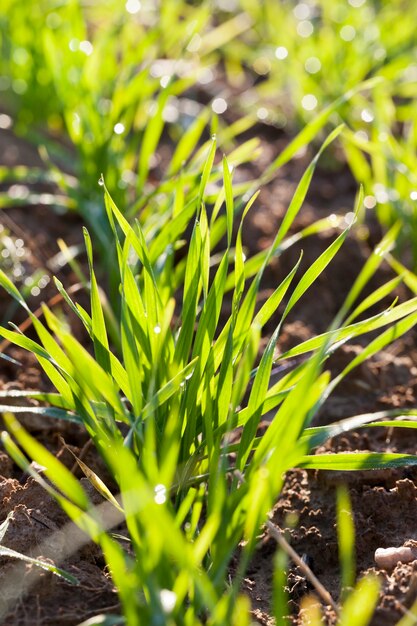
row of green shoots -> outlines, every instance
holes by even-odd
[[[177,626],[250,624],[249,602],[239,591],[262,527],[281,492],[287,471],[294,467],[334,470],[359,470],[416,465],[417,455],[371,452],[315,454],[316,448],[336,435],[362,426],[416,428],[417,409],[359,415],[325,426],[312,426],[312,420],[337,385],[354,369],[408,331],[417,323],[417,296],[400,303],[392,294],[403,281],[416,292],[416,278],[389,255],[401,228],[397,224],[389,230],[364,265],[329,330],[277,356],[282,328],[290,312],[333,260],[354,227],[353,217],[332,222],[334,240],[303,274],[299,271],[301,258],[260,307],[256,304],[267,264],[304,237],[330,227],[327,219],[294,235],[289,232],[301,208],[321,152],[343,129],[333,131],[304,173],[271,246],[247,260],[242,242],[246,216],[257,201],[257,192],[243,198],[233,184],[230,163],[226,157],[216,166],[216,137],[211,139],[196,177],[198,185],[190,198],[180,177],[174,183],[174,200],[156,232],[144,230],[138,220],[127,220],[101,179],[106,218],[113,245],[109,254],[114,280],[111,301],[105,299],[95,274],[92,241],[86,228],[84,234],[89,270],[90,311],[80,306],[57,279],[55,283],[63,302],[81,321],[85,336],[74,336],[66,316],[43,304],[41,315],[32,312],[7,274],[0,272],[0,285],[24,308],[38,337],[35,341],[17,328],[0,328],[3,339],[34,354],[55,391],[48,393],[29,391],[1,392],[5,426],[1,441],[12,458],[57,500],[74,524],[101,547],[120,598],[124,617],[101,622]],[[84,475],[103,498],[103,504],[95,508],[80,483],[69,470],[26,431],[14,415],[26,411],[83,425],[118,488],[110,488],[80,460]],[[378,583],[372,579],[360,583],[340,608],[340,624],[366,624],[378,597]],[[372,332],[372,339],[335,378],[325,369],[328,358],[342,345]],[[389,260],[395,276],[365,298],[360,295],[382,263]],[[276,619],[281,625],[288,609],[280,597],[284,563],[277,558]],[[281,158],[284,162],[315,130],[310,126]],[[8,406],[7,397],[36,399],[41,406]],[[260,352],[262,334],[267,322],[275,327],[264,350]],[[363,208],[363,193],[359,192],[353,214],[357,217]],[[344,583],[353,585],[352,567],[348,561]],[[274,375],[275,365],[286,365],[278,379]],[[258,427],[265,418],[270,424],[262,435]],[[218,191],[206,190],[215,175]],[[341,531],[347,546],[353,530]],[[44,468],[42,474],[33,469],[32,460]],[[391,296],[392,304],[384,308],[382,301]],[[312,604],[311,619],[320,620]],[[231,558],[236,559],[230,579]]]

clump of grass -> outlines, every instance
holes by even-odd
[[[120,311],[110,340],[94,268],[93,247],[87,229],[84,235],[90,271],[90,312],[73,301],[60,281],[55,281],[61,296],[83,323],[92,353],[72,333],[65,319],[43,305],[44,323],[32,313],[11,280],[1,271],[0,283],[25,309],[38,335],[38,342],[14,330],[0,328],[1,337],[34,353],[57,392],[51,393],[24,392],[16,395],[34,397],[51,405],[37,408],[37,412],[82,424],[111,473],[119,492],[113,493],[85,466],[85,475],[109,504],[99,516],[76,478],[46,450],[12,417],[20,408],[2,406],[7,431],[2,434],[3,444],[16,462],[42,484],[81,529],[100,545],[120,596],[126,624],[249,624],[248,601],[240,595],[240,585],[256,543],[258,532],[281,489],[286,471],[293,467],[337,469],[365,469],[416,464],[416,455],[367,453],[314,455],[315,447],[336,434],[365,424],[379,426],[391,413],[361,415],[325,427],[311,428],[311,419],[338,383],[356,366],[406,332],[417,322],[417,297],[360,321],[356,320],[393,291],[402,278],[390,281],[357,305],[360,293],[383,260],[379,250],[391,247],[396,231],[389,232],[361,271],[331,329],[282,355],[280,360],[302,353],[306,358],[273,383],[271,377],[279,334],[290,311],[333,259],[347,237],[354,220],[349,220],[334,240],[303,275],[298,276],[298,262],[259,310],[255,309],[263,274],[272,257],[280,254],[299,237],[287,237],[288,231],[303,203],[318,157],[314,158],[299,185],[270,249],[246,261],[241,240],[245,217],[256,200],[256,193],[245,204],[234,235],[237,199],[227,158],[222,160],[222,183],[210,218],[203,199],[214,163],[216,146],[214,139],[199,172],[198,196],[187,204],[182,194],[155,237],[147,238],[138,220],[131,224],[118,208],[103,182],[105,209],[116,252],[113,262],[118,278],[116,310]],[[324,365],[329,355],[347,340],[386,327],[333,381]],[[123,519],[133,554],[127,553],[108,530]],[[271,319],[277,326],[257,362],[262,330]],[[183,235],[190,224],[192,232],[183,261],[176,262],[176,251],[184,245]],[[226,586],[230,560],[243,540],[234,577]],[[264,416],[272,416],[266,434],[258,436],[258,425]],[[44,466],[44,478],[31,469],[29,458]],[[214,248],[225,231],[227,248],[219,254]],[[232,310],[225,320],[221,313],[227,297]],[[403,420],[394,424],[413,427],[414,422]],[[363,204],[359,193],[355,215]],[[230,439],[240,429],[238,441]]]

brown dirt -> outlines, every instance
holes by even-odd
[[[391,572],[375,569],[374,552],[379,547],[400,546],[410,540],[417,540],[417,532],[413,523],[417,515],[417,469],[409,469],[373,472],[347,473],[294,470],[288,474],[283,492],[272,513],[272,521],[287,534],[296,551],[309,557],[313,571],[336,600],[339,593],[339,565],[335,521],[335,492],[338,484],[347,483],[352,500],[357,538],[356,555],[358,576],[373,570],[382,580],[381,595],[372,626],[392,626],[417,598],[417,562],[399,565]],[[0,580],[2,587],[12,580],[24,581],[7,597],[0,594],[0,608],[5,616],[1,624],[25,626],[49,624],[71,626],[98,613],[119,612],[117,596],[104,566],[103,558],[95,546],[88,544],[56,564],[77,577],[81,583],[74,587],[49,573],[5,557],[1,557]],[[415,406],[417,391],[417,333],[413,332],[356,370],[339,386],[317,416],[317,423],[323,424],[359,413],[387,408]],[[51,557],[51,545],[57,555],[65,540],[63,533],[67,520],[57,505],[34,481],[17,470],[4,453],[0,451],[0,523],[12,511],[13,516],[3,541],[4,545],[26,554]],[[369,243],[352,234],[332,264],[292,313],[280,339],[279,348],[284,350],[328,327],[369,252]],[[14,234],[23,238],[28,251],[26,268],[43,267],[48,274],[47,260],[58,251],[56,240],[60,236],[69,243],[81,242],[81,228],[77,218],[60,217],[47,209],[21,207],[0,214],[0,221]],[[245,234],[246,244],[252,253],[266,246],[274,235],[307,161],[304,156],[282,170],[275,182],[262,191],[257,208],[248,219]],[[352,210],[355,189],[351,176],[339,165],[338,171],[329,174],[319,170],[295,228],[299,228],[332,213],[342,213]],[[254,618],[258,624],[273,625],[270,606],[273,557],[277,545],[265,530],[245,581],[245,590],[251,597]],[[357,433],[337,437],[319,451],[380,450],[415,452],[415,436],[409,432],[365,429]],[[87,440],[81,429],[26,414],[18,416],[30,430],[71,468],[74,460],[62,445],[62,438],[78,454]],[[280,257],[267,273],[264,287],[266,296],[293,266],[298,258],[300,247],[304,249],[302,272],[329,244],[336,232],[331,232],[306,240]],[[0,360],[0,389],[46,389],[47,385],[31,356],[10,347],[6,352],[23,363],[20,368]],[[298,568],[291,567],[288,586],[292,624],[300,624],[299,614],[300,600],[311,589]],[[0,133],[0,147],[7,138],[8,152],[2,151],[6,164],[36,162],[36,154],[11,136]],[[359,342],[345,346],[327,364],[333,372],[338,372],[362,348]],[[54,296],[55,292],[50,283],[31,306]],[[89,449],[88,463],[103,477],[104,469]],[[269,162],[280,146],[265,143],[265,162]],[[378,229],[368,220],[371,244],[379,239]],[[370,285],[370,290],[387,277],[387,270],[381,270]],[[5,314],[10,302],[0,294],[0,320]],[[66,268],[61,277],[67,286],[76,278]],[[333,624],[336,618],[327,607],[325,623]],[[290,528],[288,520],[296,514],[298,524]]]

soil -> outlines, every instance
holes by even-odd
[[[340,579],[335,508],[337,485],[346,484],[351,497],[356,531],[356,561],[358,577],[373,571],[381,580],[381,594],[371,626],[390,626],[396,624],[417,598],[417,561],[397,565],[391,572],[377,568],[373,557],[377,548],[398,547],[417,539],[417,468],[353,473],[295,470],[288,473],[283,491],[271,514],[271,521],[286,534],[297,553],[307,558],[312,570],[337,602],[340,591]],[[26,555],[53,557],[57,564],[80,581],[76,587],[49,573],[26,563],[0,555],[0,610],[3,624],[25,626],[49,624],[71,626],[100,613],[118,613],[117,595],[98,549],[90,543],[68,556],[64,530],[67,520],[61,510],[33,479],[21,473],[0,450],[0,522],[12,513],[2,544]],[[417,333],[413,331],[355,371],[336,389],[317,417],[316,423],[324,424],[360,413],[391,408],[408,408],[416,405],[417,385]],[[283,351],[305,339],[326,329],[341,305],[349,288],[380,235],[370,213],[361,228],[354,230],[331,265],[293,311],[284,328],[278,347]],[[82,243],[81,224],[77,217],[56,215],[50,208],[21,206],[0,213],[0,223],[14,236],[23,239],[25,251],[24,271],[28,274],[39,268],[50,278],[48,260],[60,251],[55,240],[62,238],[69,244]],[[264,189],[246,222],[245,243],[252,254],[271,242],[310,156],[305,154],[281,170],[276,180]],[[305,204],[294,226],[295,230],[333,213],[342,214],[352,210],[356,190],[354,182],[343,164],[335,162],[333,171],[318,169]],[[105,470],[86,444],[87,439],[81,429],[26,413],[18,417],[32,433],[79,476],[64,442],[77,454],[86,454],[86,462],[103,477]],[[271,604],[273,563],[276,542],[266,529],[259,539],[259,544],[245,580],[244,590],[251,598],[255,623],[273,625]],[[409,431],[370,428],[334,438],[317,452],[360,450],[407,452],[415,454],[415,438]],[[308,238],[275,261],[266,274],[262,294],[265,298],[296,263],[302,246],[304,253],[301,272],[334,240],[335,230],[321,235]],[[2,343],[6,353],[22,363],[20,367],[0,359],[0,390],[48,388],[32,356]],[[8,131],[0,131],[1,164],[38,164],[36,152]],[[300,601],[311,589],[301,570],[291,565],[288,581],[290,624],[301,624]],[[340,371],[363,347],[365,339],[342,347],[327,364],[333,373]],[[50,281],[46,281],[41,293],[31,301],[32,308],[54,297],[56,292]],[[264,161],[268,164],[280,148],[283,140],[268,142],[264,137]],[[66,286],[76,283],[76,278],[68,268],[54,269]],[[371,291],[390,275],[388,269],[381,269],[367,288]],[[0,320],[11,312],[9,298],[0,293]],[[335,624],[336,618],[330,607],[324,607],[326,624]],[[25,319],[12,310],[16,324]]]

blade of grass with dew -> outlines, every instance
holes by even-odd
[[[417,276],[403,265],[400,261],[387,252],[386,259],[389,264],[399,276],[404,276],[404,282],[414,294],[417,294]]]
[[[177,392],[183,382],[191,376],[200,357],[196,357],[172,379],[167,382],[164,386],[160,388],[153,398],[145,405],[141,413],[141,419],[145,420],[159,407],[170,399],[175,392]]]
[[[116,240],[118,240],[114,222],[115,217],[124,234],[129,240],[146,271],[145,275],[151,280],[155,287],[151,292],[152,296],[152,304],[151,309],[156,309],[157,305],[153,298],[158,297],[155,278],[153,274],[152,265],[150,261],[148,249],[146,243],[141,227],[136,219],[135,229],[132,227],[117,207],[106,187],[104,180],[102,179],[105,197],[105,201],[108,218],[112,227]]]

